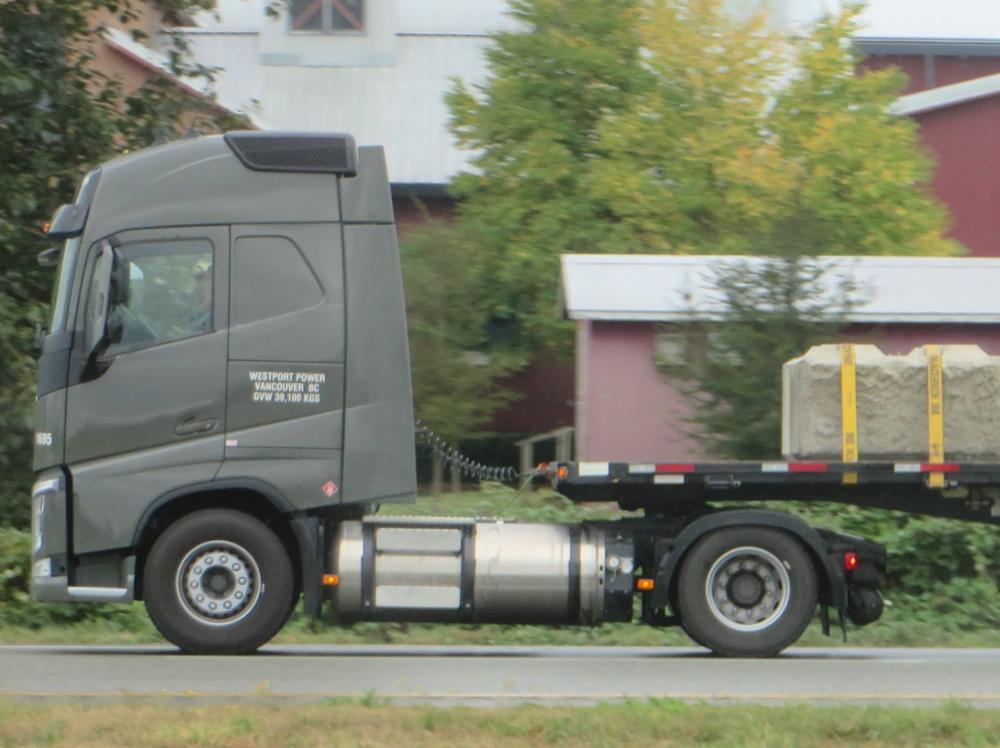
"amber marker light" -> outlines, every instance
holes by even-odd
[[[559,479],[563,479],[567,478],[569,473],[568,468],[564,466],[560,466],[557,471],[557,475]]]
[[[646,592],[654,590],[655,582],[653,578],[637,578],[635,584],[636,590]]]
[[[43,224],[42,229],[43,233],[47,234],[50,232],[51,228],[51,223],[47,223]]]
[[[336,574],[324,574],[322,580],[324,586],[338,586],[340,582],[340,576]]]

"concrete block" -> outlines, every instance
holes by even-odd
[[[855,351],[859,458],[863,461],[928,461],[927,358],[923,348],[916,348],[906,355],[886,355],[873,345],[857,345]],[[943,373],[944,451],[946,461],[1000,461],[1000,356],[990,356],[976,345],[942,345]],[[836,344],[812,347],[805,355],[785,363],[783,370],[782,452],[787,459],[837,461],[842,459],[840,350]]]

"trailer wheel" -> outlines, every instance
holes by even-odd
[[[817,602],[817,581],[815,568],[808,554],[794,538],[778,530],[756,527],[739,527],[719,530],[703,537],[689,551],[680,570],[677,591],[677,599],[683,627],[695,641],[721,655],[744,657],[767,657],[779,652],[799,638],[813,617]]]
[[[186,516],[167,528],[154,544],[145,565],[144,582],[146,607],[153,622],[164,637],[187,653],[210,654],[237,654],[251,652],[272,638],[286,621],[292,609],[294,590],[294,575],[287,552],[277,536],[262,522],[242,512],[224,509],[209,509]]]

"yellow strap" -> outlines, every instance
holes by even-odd
[[[928,462],[939,464],[944,463],[944,425],[943,402],[943,367],[941,350],[939,345],[923,345],[927,358],[928,410]],[[932,488],[943,488],[945,484],[944,479],[944,474],[940,472],[933,472],[928,474],[928,485]]]
[[[851,344],[842,344],[838,346],[840,352],[842,442],[842,459],[844,463],[858,463],[858,440],[856,386],[856,361],[855,346]],[[858,476],[857,472],[845,472],[841,481],[845,484],[853,484],[858,482]]]

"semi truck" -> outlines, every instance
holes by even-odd
[[[1000,505],[1000,464],[805,462],[663,463],[572,462],[543,465],[534,476],[573,501],[612,501],[634,513],[617,520],[570,523],[525,523],[494,518],[411,518],[376,515],[376,505],[416,500],[415,436],[403,287],[385,157],[380,147],[359,147],[349,135],[283,132],[233,132],[166,143],[109,161],[85,176],[72,203],[59,208],[46,231],[59,245],[38,258],[57,267],[49,327],[40,334],[32,499],[32,598],[41,602],[143,602],[161,634],[186,653],[250,653],[274,637],[296,608],[346,624],[360,620],[585,625],[636,620],[651,626],[680,626],[694,641],[723,656],[772,656],[796,641],[817,614],[825,631],[879,619],[887,553],[878,543],[810,525],[792,515],[759,507],[763,500],[836,501],[994,523]]]

